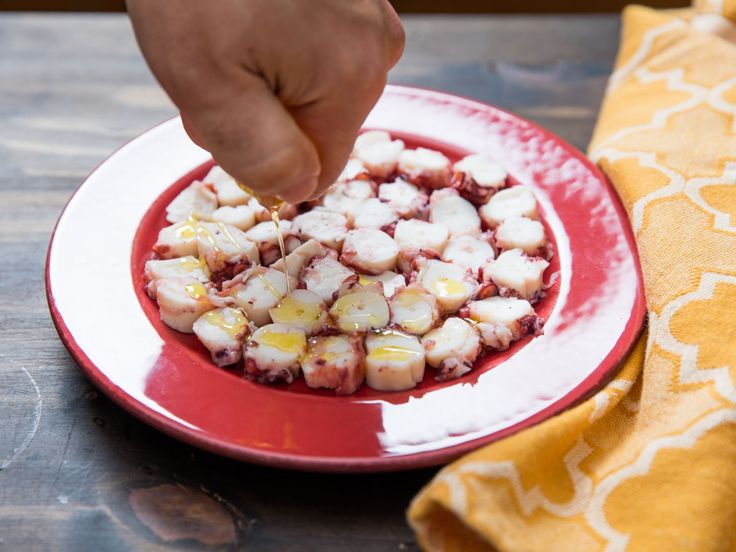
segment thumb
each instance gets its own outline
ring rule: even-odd
[[[218,95],[218,102],[199,103],[191,97],[182,108],[182,118],[187,132],[194,142],[211,152],[216,161],[225,171],[257,193],[265,195],[277,196],[289,202],[296,203],[310,198],[317,188],[320,166],[318,154],[313,144],[302,131],[280,101],[260,78],[248,74],[246,83],[240,82],[231,94]]]

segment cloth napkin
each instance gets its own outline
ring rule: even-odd
[[[736,141],[736,0],[711,1],[684,10],[660,12],[634,5],[624,11],[621,47],[589,153],[608,176],[626,205],[638,244],[647,292],[648,328],[613,380],[591,399],[537,426],[473,452],[443,469],[415,498],[407,515],[422,547],[429,551],[672,551],[736,550]]]

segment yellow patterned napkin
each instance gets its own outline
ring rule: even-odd
[[[591,399],[547,422],[481,449],[444,468],[415,499],[407,514],[422,546],[427,551],[466,552],[497,549],[503,551],[711,551],[736,549],[736,144],[736,46],[733,42],[736,0],[698,2],[695,9],[662,13],[634,5],[623,12],[622,44],[590,151],[623,198],[637,238],[645,279],[649,314],[648,333],[643,336],[615,379]]]

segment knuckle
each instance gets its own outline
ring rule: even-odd
[[[406,34],[403,26],[399,18],[394,13],[394,17],[389,17],[387,32],[386,30],[389,52],[393,60],[397,60],[403,52],[406,42]]]

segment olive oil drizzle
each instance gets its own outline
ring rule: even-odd
[[[276,228],[276,232],[283,264],[284,268],[285,279],[287,292],[287,296],[291,295],[290,285],[288,271],[288,266],[286,262],[286,250],[278,212],[280,207],[284,204],[284,201],[276,197],[270,196],[263,196],[255,192],[240,182],[237,182],[238,186],[247,193],[254,197],[258,202],[268,210]]]
[[[284,240],[280,225],[280,221],[278,213],[278,207],[272,207],[270,210],[271,218],[275,225],[282,259],[284,268],[285,279],[287,292],[287,296],[291,296],[291,292],[288,273],[288,267],[286,259],[286,252]]]

